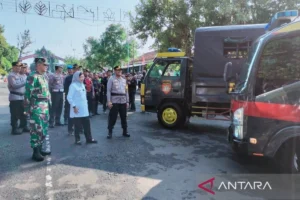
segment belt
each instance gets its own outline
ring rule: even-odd
[[[20,96],[24,96],[24,94],[22,93],[11,91],[10,92],[10,93],[16,95]]]
[[[126,94],[112,93],[111,92],[111,96],[126,96]]]
[[[64,92],[64,89],[53,89],[52,92]]]

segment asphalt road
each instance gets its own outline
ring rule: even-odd
[[[137,112],[128,114],[129,132],[132,138],[123,138],[119,119],[115,128],[112,140],[107,140],[107,114],[100,112],[100,116],[93,117],[91,121],[93,137],[98,140],[98,144],[77,146],[74,145],[74,137],[68,136],[66,126],[49,130],[52,149],[52,154],[44,162],[36,163],[31,160],[32,151],[29,145],[29,134],[14,136],[10,135],[9,114],[6,85],[0,84],[0,200],[21,200],[42,199],[61,200],[88,199],[131,200],[140,199],[147,200],[208,199],[261,199],[259,194],[251,194],[241,191],[237,192],[224,190],[213,195],[199,188],[200,183],[212,177],[228,179],[231,175],[245,175],[262,176],[259,174],[273,173],[268,161],[260,160],[246,159],[242,161],[238,159],[227,144],[226,133],[227,122],[206,121],[199,119],[193,119],[187,128],[173,131],[164,129],[158,124],[155,114]],[[137,99],[137,107],[139,107],[139,99]]]

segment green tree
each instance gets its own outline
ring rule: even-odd
[[[2,26],[0,26],[0,66],[1,74],[3,74],[5,70],[6,72],[10,70],[11,68],[11,63],[15,61],[17,61],[19,52],[17,48],[8,44],[3,34],[4,32],[4,27]]]
[[[18,43],[17,47],[18,45],[19,53],[19,59],[24,55],[26,55],[30,52],[25,50],[33,43],[31,39],[30,32],[29,30],[25,30],[22,34],[21,32],[17,37]]]
[[[156,40],[152,47],[160,51],[166,51],[168,47],[174,47],[179,48],[185,51],[187,55],[191,55],[191,51],[194,40],[194,32],[196,28],[204,26],[226,25],[233,24],[267,23],[276,12],[289,9],[299,9],[299,0],[288,0],[280,2],[272,0],[140,0],[140,3],[136,7],[136,16],[131,15],[130,18],[132,29],[133,29],[132,34],[135,35],[145,43],[150,36]]]
[[[67,65],[71,65],[78,64],[80,63],[80,60],[72,56],[67,56],[63,59],[66,60],[63,62]]]
[[[86,56],[87,67],[90,69],[98,70],[104,67],[112,67],[118,65],[120,65],[122,61],[128,62],[129,59],[137,55],[138,44],[134,38],[127,39],[128,37],[124,28],[119,24],[111,24],[106,30],[99,39],[91,37],[87,39],[85,45],[84,43],[84,48]]]

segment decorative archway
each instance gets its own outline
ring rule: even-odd
[[[46,59],[50,66],[49,65],[49,70],[53,72],[54,71],[54,67],[55,61],[59,60],[64,62],[66,60],[62,58],[58,56],[57,56],[50,51],[48,50],[43,46],[40,50],[36,50],[35,54],[33,54],[19,58],[19,62],[20,60],[21,62],[28,59],[33,58],[42,57]],[[33,65],[30,66],[32,72],[34,69],[34,65]]]

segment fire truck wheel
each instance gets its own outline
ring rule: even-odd
[[[295,152],[296,145],[291,141],[287,142],[286,142],[281,146],[276,155],[275,160],[276,161],[278,166],[281,173],[290,173],[292,174],[299,173],[300,161],[300,156],[297,156],[296,151]]]
[[[159,108],[158,113],[158,120],[162,126],[163,126],[166,128],[175,128],[180,127],[183,123],[184,125],[185,116],[184,118],[183,113],[178,104],[174,103],[165,103]]]

